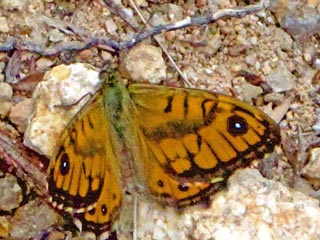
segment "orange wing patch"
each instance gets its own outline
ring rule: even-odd
[[[116,215],[121,204],[122,192],[120,182],[119,167],[110,140],[110,132],[108,122],[105,116],[104,104],[101,93],[98,93],[71,122],[60,138],[61,142],[60,147],[55,155],[52,157],[49,169],[49,192],[51,196],[51,200],[54,206],[78,218],[82,224],[83,231],[92,231],[99,235],[104,232],[110,230],[110,226]]]
[[[238,168],[247,166],[254,158],[261,157],[266,153],[273,151],[274,146],[280,142],[279,130],[274,121],[261,111],[249,105],[230,97],[198,90],[193,90],[136,84],[128,85],[129,94],[134,106],[132,111],[136,111],[134,122],[135,127],[139,128],[140,138],[143,142],[141,152],[148,152],[148,156],[142,157],[143,167],[143,174],[150,172],[145,178],[150,191],[155,195],[162,196],[166,195],[176,203],[197,200],[214,192],[224,185],[228,177]],[[216,183],[211,183],[212,179],[221,179]]]

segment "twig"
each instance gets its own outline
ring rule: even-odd
[[[120,49],[120,45],[115,41],[108,38],[91,38],[91,39],[85,42],[73,41],[66,43],[58,44],[53,47],[48,48],[44,48],[35,44],[31,42],[24,42],[19,45],[19,46],[21,50],[25,50],[32,51],[38,53],[43,56],[51,56],[56,55],[62,52],[69,51],[81,51],[95,46],[99,46],[99,45],[108,47],[109,51],[119,51]]]
[[[9,60],[5,69],[6,81],[9,83],[15,83],[19,80],[19,76],[21,65],[21,61],[20,54],[21,54],[19,50],[18,50],[14,52]]]
[[[139,26],[139,25],[132,16],[129,16],[122,5],[118,4],[117,4],[112,0],[102,0],[103,3],[108,6],[112,13],[119,15],[122,19],[128,23],[135,31],[138,31],[140,27]]]
[[[13,141],[11,138],[0,132],[0,158],[5,160],[9,165],[14,166],[17,171],[18,176],[24,180],[32,187],[41,195],[45,197],[47,194],[46,182],[47,182],[45,173],[40,170],[37,166],[32,163],[33,158],[29,155],[34,155],[33,157],[38,159],[42,157],[35,153],[33,153],[30,149],[26,149],[18,146],[19,143]],[[22,145],[21,141],[19,145]]]
[[[18,40],[9,39],[6,43],[0,45],[0,51],[11,51],[19,46],[23,50],[32,51],[44,56],[49,56],[58,54],[64,51],[81,51],[85,49],[100,45],[109,47],[113,51],[121,51],[119,50],[130,48],[149,37],[157,35],[163,32],[170,31],[192,26],[203,25],[212,23],[224,18],[237,18],[269,8],[271,4],[269,0],[262,0],[258,4],[246,6],[241,8],[225,9],[220,10],[208,16],[196,17],[188,17],[177,23],[154,26],[135,36],[130,40],[119,43],[106,37],[98,38],[93,38],[83,43],[75,42],[54,45],[53,47],[45,48],[38,46],[31,42],[20,42],[17,44]],[[113,2],[106,0],[102,0],[109,6],[111,6]],[[124,9],[119,8],[122,12]]]
[[[50,17],[46,16],[42,14],[40,14],[38,18],[41,21],[50,26],[54,27],[58,29],[62,32],[66,34],[72,35],[73,34],[77,32],[81,32],[81,30],[76,29],[73,25],[64,21]]]
[[[121,49],[128,47],[132,47],[134,45],[151,36],[154,36],[163,32],[175,30],[192,26],[196,26],[209,24],[217,21],[224,18],[239,18],[244,16],[250,14],[266,9],[270,6],[270,0],[262,0],[260,3],[239,8],[227,9],[223,9],[216,12],[210,15],[203,17],[188,17],[178,22],[171,24],[162,25],[154,26],[141,33],[137,35],[131,39],[121,44]]]
[[[13,38],[14,37],[9,37],[6,42],[0,45],[0,51],[3,52],[8,52],[14,50],[17,44],[17,39]]]

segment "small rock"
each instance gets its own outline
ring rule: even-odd
[[[40,201],[34,200],[23,206],[17,209],[12,219],[11,232],[10,234],[13,239],[29,239],[34,238],[44,229],[46,229],[58,222],[58,216],[55,211],[46,204]]]
[[[43,71],[54,65],[54,63],[51,59],[43,57],[42,57],[36,61],[36,69],[39,71]]]
[[[238,82],[235,84],[235,88],[234,89],[238,96],[241,96],[242,100],[243,100],[246,102],[252,102],[252,99],[256,99],[257,97],[263,93],[263,91],[261,87],[253,85],[249,83],[242,77],[238,77],[233,80],[233,82]]]
[[[16,177],[8,173],[6,173],[5,177],[0,179],[0,210],[5,211],[10,211],[14,209],[15,208],[19,207],[19,205],[22,200],[22,192],[21,188],[18,183]]]
[[[91,49],[86,49],[79,52],[78,55],[80,58],[81,59],[87,61],[88,61],[96,57],[98,53],[98,50],[95,48],[89,48]]]
[[[53,29],[49,31],[49,39],[50,41],[56,43],[54,42],[59,42],[64,40],[65,36],[64,34],[57,29]]]
[[[2,118],[7,116],[9,113],[12,106],[12,103],[11,102],[6,100],[1,100],[0,98],[0,117],[2,117]]]
[[[276,105],[278,105],[284,101],[284,95],[281,93],[269,93],[264,96],[264,101],[268,103],[271,102],[275,104]]]
[[[222,44],[221,35],[218,33],[214,33],[216,34],[209,34],[207,37],[207,41],[206,45],[202,48],[199,48],[199,50],[203,52],[205,55],[205,56],[209,58],[213,56],[218,50],[221,46]]]
[[[168,15],[171,20],[178,21],[183,19],[183,11],[184,11],[183,7],[178,5],[169,3],[170,4],[166,4],[167,10]]]
[[[208,4],[208,0],[196,0],[196,6],[199,8],[201,8],[207,5]]]
[[[6,66],[4,62],[0,62],[0,72],[2,73],[5,68],[5,66]]]
[[[130,8],[123,8],[124,13],[128,16],[126,17],[133,18],[133,10]],[[120,1],[119,5],[122,5],[122,3],[120,0],[119,3]],[[131,20],[134,21],[135,23],[135,20]]]
[[[135,3],[137,6],[145,8],[148,6],[148,2],[145,0],[137,0]]]
[[[314,14],[308,14],[308,16],[299,17],[294,15],[290,14],[281,18],[281,26],[291,35],[296,38],[306,39],[310,36],[318,32],[319,32],[320,27],[319,20],[319,13],[316,12],[318,11],[314,11],[313,10]],[[298,8],[296,9],[300,9],[299,12],[302,9]]]
[[[0,216],[0,238],[3,239],[7,239],[5,238],[9,235],[10,227],[10,222],[8,218],[9,217],[4,216]]]
[[[295,81],[294,77],[291,73],[285,66],[281,65],[279,65],[276,69],[272,70],[271,73],[266,76],[266,81],[269,85],[272,88],[273,92],[282,92],[291,90],[295,85]]]
[[[19,10],[19,11],[23,10],[26,5],[27,5],[28,1],[29,0],[4,0],[0,1],[0,8],[2,8],[6,10]]]
[[[8,59],[8,53],[2,52],[0,52],[0,61],[1,61],[4,62],[2,61],[6,62]]]
[[[175,39],[176,35],[175,31],[168,31],[170,32],[165,32],[164,34],[166,39],[169,41],[173,41]]]
[[[247,63],[252,66],[255,66],[256,65],[258,61],[257,62],[257,57],[256,53],[252,53],[248,55],[245,57],[246,64]]]
[[[302,173],[303,175],[311,178],[315,178],[320,179],[320,148],[315,148],[310,151],[310,155],[308,164],[303,168]]]
[[[112,61],[113,58],[111,53],[110,53],[106,51],[101,51],[101,57],[103,60],[103,61],[107,62]]]
[[[306,3],[307,1],[307,5],[313,8],[319,7],[319,1],[317,0],[307,0]]]
[[[7,83],[3,82],[0,82],[0,99],[3,100],[9,100],[11,99],[13,94],[13,90],[11,86]]]
[[[248,46],[243,44],[236,44],[234,45],[229,47],[228,52],[229,55],[233,57],[236,57],[243,54],[244,52],[245,54],[248,48]]]
[[[129,51],[129,52],[125,57],[121,66],[121,71],[131,79],[135,81],[142,81],[153,83],[158,83],[162,80],[166,78],[166,66],[164,60],[162,56],[162,51],[158,48],[154,46],[141,44],[134,48]]]
[[[14,106],[12,107],[9,115],[9,119],[15,124],[17,125],[19,132],[25,132],[25,131],[27,127],[29,118],[31,115],[33,108],[34,104],[34,100],[32,99],[25,99]]]
[[[105,22],[105,25],[107,32],[111,34],[111,35],[115,35],[116,34],[117,26],[115,22],[114,23],[113,19],[109,18],[111,19],[107,19]]]
[[[153,26],[156,26],[168,23],[165,18],[163,14],[155,13],[150,20],[150,24]]]
[[[71,119],[88,100],[100,87],[101,81],[99,77],[99,73],[95,68],[87,64],[78,63],[65,66],[67,65],[60,65],[53,68],[44,75],[43,81],[39,83],[34,91],[33,97],[35,100],[34,110],[24,136],[24,144],[39,153],[50,157],[55,147],[53,143],[57,142],[57,138],[61,133]]]
[[[47,238],[45,239],[48,240],[58,240],[65,239],[69,239],[64,232],[56,231],[50,231],[50,232]]]
[[[292,187],[293,189],[303,193],[308,196],[316,198],[319,198],[319,194],[317,193],[318,191],[313,188],[311,182],[308,182],[308,180],[304,178],[296,178],[294,182],[293,183]]]
[[[262,70],[264,75],[270,74],[272,71],[271,64],[269,60],[266,60],[266,61],[262,63]]]
[[[312,60],[312,56],[309,52],[305,52],[303,55],[304,60],[308,62],[311,62]]]
[[[252,45],[257,45],[258,43],[258,39],[255,37],[250,37],[248,40],[248,42]]]
[[[312,127],[318,135],[319,133],[320,135],[320,110],[319,108],[316,112],[317,118],[316,122]]]
[[[314,56],[312,60],[312,66],[317,69],[319,70],[320,68],[320,54],[319,56],[318,54]]]
[[[8,20],[4,17],[0,17],[0,32],[7,33],[9,32],[9,27],[7,21]]]
[[[275,36],[275,40],[278,45],[279,43],[280,48],[286,51],[288,51],[292,49],[293,44],[293,40],[290,35],[281,28],[277,28],[277,27],[273,29],[273,35]]]
[[[21,53],[20,58],[22,59],[19,59],[23,62],[27,61],[31,61],[35,59],[36,59],[37,55],[35,53],[31,52],[24,51],[22,52]]]

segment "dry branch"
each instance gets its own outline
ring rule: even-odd
[[[50,56],[58,54],[65,51],[81,51],[96,46],[103,46],[109,48],[113,51],[120,51],[123,49],[131,48],[145,39],[152,36],[155,36],[161,33],[165,32],[193,26],[198,26],[213,23],[221,19],[230,18],[240,18],[240,17],[267,9],[271,6],[271,1],[267,0],[262,0],[257,4],[243,7],[228,9],[223,9],[207,16],[193,17],[188,17],[175,23],[153,26],[144,30],[144,31],[137,34],[129,40],[122,42],[117,42],[106,37],[94,38],[81,42],[75,41],[67,43],[59,44],[46,48],[27,41],[22,42],[16,39],[9,38],[5,43],[0,45],[0,51],[11,51],[14,49],[26,50],[38,53],[43,56]],[[107,5],[112,7],[113,10],[118,9],[121,13],[123,12],[119,6],[115,7],[108,1],[104,1]],[[122,16],[125,14],[118,14],[126,20],[128,16]],[[134,23],[130,22],[133,28],[137,28]],[[59,23],[60,27],[63,24]],[[90,34],[84,34],[88,36]]]

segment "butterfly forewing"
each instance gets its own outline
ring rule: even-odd
[[[187,195],[191,200],[193,196],[198,196],[209,190],[212,185],[224,185],[223,181],[237,169],[248,165],[253,159],[262,157],[265,153],[273,151],[274,146],[278,144],[280,140],[279,130],[274,121],[261,111],[247,104],[230,97],[205,91],[138,84],[130,84],[128,89],[133,108],[131,112],[137,112],[132,116],[141,145],[140,152],[147,152],[147,154],[141,154],[143,160],[139,163],[142,167],[151,192],[160,193],[169,197],[180,196],[175,200],[183,202]],[[207,184],[215,179],[219,179],[219,184]],[[172,190],[164,191],[165,187]]]

